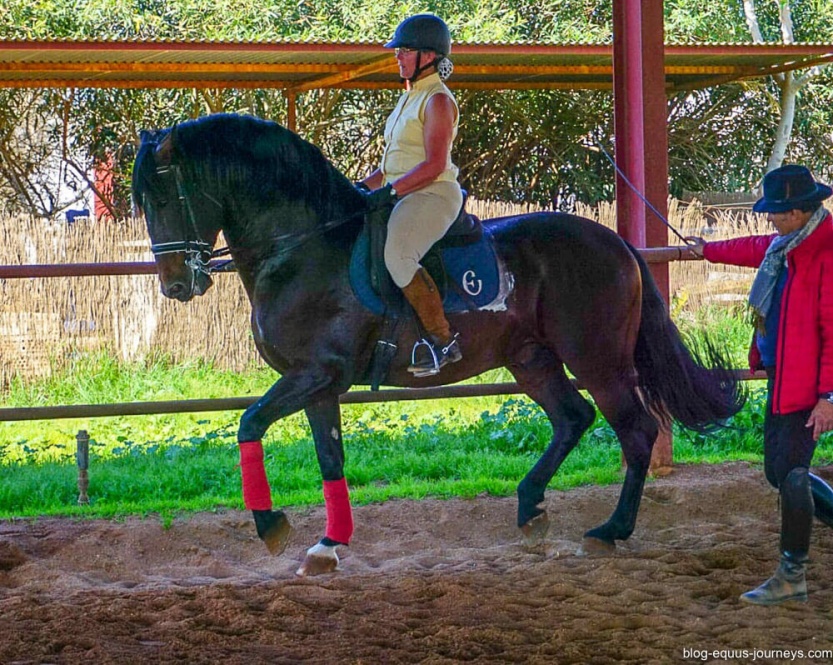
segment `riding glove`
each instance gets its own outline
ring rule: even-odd
[[[396,203],[397,197],[393,190],[392,186],[389,184],[383,187],[373,190],[367,193],[362,192],[364,195],[368,210],[375,210],[387,206],[391,206]]]

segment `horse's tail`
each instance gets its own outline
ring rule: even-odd
[[[646,263],[637,250],[629,246],[639,265],[642,279],[642,316],[635,349],[635,363],[638,374],[638,384],[647,408],[662,424],[669,425],[671,417],[687,428],[698,431],[708,431],[738,412],[745,404],[745,394],[741,389],[738,376],[732,369],[728,358],[706,339],[699,350],[695,350],[686,345],[679,331],[671,319],[664,301]]]

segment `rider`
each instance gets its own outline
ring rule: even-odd
[[[415,360],[408,370],[418,377],[436,375],[444,365],[460,361],[462,357],[457,334],[450,329],[436,284],[419,262],[435,243],[442,238],[457,216],[463,204],[462,191],[457,181],[458,169],[451,161],[452,144],[457,132],[459,111],[453,95],[443,82],[451,74],[452,66],[447,57],[451,50],[450,33],[444,21],[433,14],[418,14],[402,21],[385,47],[394,49],[405,91],[387,121],[384,129],[385,147],[380,166],[358,184],[360,188],[375,189],[367,194],[369,207],[395,203],[389,222],[384,254],[386,266],[392,278],[415,311],[427,334],[433,353]]]

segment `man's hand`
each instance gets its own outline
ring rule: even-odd
[[[703,258],[703,249],[706,244],[706,242],[703,238],[699,237],[687,237],[684,239],[688,242],[687,248],[690,253],[694,256],[698,258]]]
[[[813,437],[814,441],[818,441],[819,437],[824,433],[833,430],[833,403],[829,402],[826,398],[821,398],[813,409],[805,426],[813,429]]]

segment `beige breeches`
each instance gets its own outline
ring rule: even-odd
[[[409,284],[420,267],[420,260],[429,250],[446,232],[456,218],[462,205],[462,194],[458,182],[440,181],[405,196],[395,206],[390,217],[384,255],[385,262],[394,282],[401,289]]]

